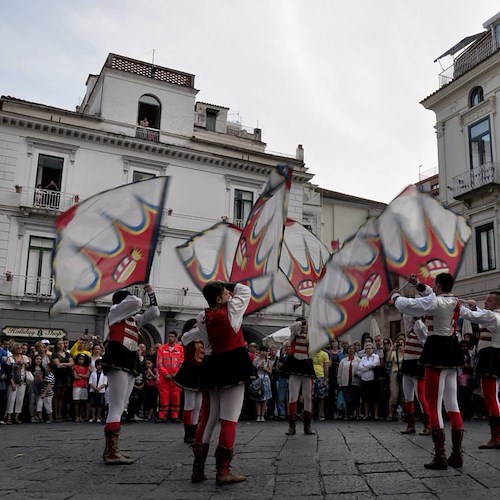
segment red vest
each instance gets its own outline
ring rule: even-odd
[[[227,305],[225,305],[218,309],[205,309],[205,315],[206,327],[210,344],[212,349],[212,354],[218,354],[231,351],[241,347],[245,347],[246,345],[241,328],[236,333],[230,324]]]
[[[134,319],[130,317],[118,323],[111,325],[109,331],[109,340],[116,341],[122,344],[131,351],[137,351],[138,347],[139,331],[136,324]]]

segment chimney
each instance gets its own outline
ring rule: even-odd
[[[299,144],[296,149],[296,159],[303,162],[304,160],[304,150],[302,145],[300,144]]]

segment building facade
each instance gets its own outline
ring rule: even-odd
[[[500,288],[500,274],[498,265],[500,190],[500,103],[500,12],[483,24],[484,31],[465,38],[440,57],[453,56],[453,64],[440,75],[440,88],[422,101],[422,106],[435,112],[439,170],[439,198],[446,206],[467,217],[472,229],[472,239],[466,250],[455,290],[458,295],[481,300],[487,291]]]
[[[312,178],[303,161],[303,149],[299,146],[295,155],[285,157],[267,153],[260,128],[250,129],[228,120],[228,108],[197,101],[193,75],[110,53],[100,73],[88,76],[86,96],[75,112],[4,96],[0,100],[0,299],[1,328],[4,332],[18,338],[48,338],[66,335],[73,341],[86,329],[97,335],[105,334],[105,315],[110,304],[109,297],[90,302],[66,314],[49,318],[48,309],[53,299],[53,281],[51,275],[51,256],[55,235],[53,227],[56,216],[73,205],[99,192],[152,176],[165,175],[170,177],[166,206],[151,275],[162,313],[160,319],[141,333],[146,344],[162,342],[167,331],[180,328],[185,320],[195,316],[205,306],[205,302],[178,260],[174,249],[195,233],[223,219],[242,226],[275,165],[285,163],[293,166],[294,172],[289,204],[289,216],[301,223],[303,214],[303,188]],[[247,338],[255,338],[279,329],[292,321],[297,300],[292,298],[247,318],[245,325]]]

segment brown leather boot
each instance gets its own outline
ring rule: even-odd
[[[106,441],[105,448],[103,456],[104,461],[106,465],[128,465],[134,463],[134,460],[129,458],[118,452],[118,440],[120,432],[120,428],[114,430],[105,430],[105,437]]]
[[[463,433],[463,429],[451,429],[452,439],[452,452],[447,462],[450,467],[457,468],[461,468],[463,465],[463,451],[462,447]]]
[[[480,449],[500,449],[500,417],[490,417],[489,421],[491,436],[488,442],[478,447]]]
[[[226,448],[218,445],[215,453],[216,463],[216,485],[221,486],[239,482],[246,481],[246,476],[233,473],[230,470],[230,465],[234,452],[234,448]]]
[[[439,470],[446,470],[448,465],[446,457],[444,445],[445,441],[445,436],[444,429],[438,429],[431,432],[435,450],[435,454],[431,462],[423,465],[426,469]]]
[[[414,413],[410,413],[406,415],[407,428],[405,429],[407,430],[401,431],[401,434],[413,434],[416,432],[415,427],[416,420],[415,415]]]
[[[190,480],[194,483],[198,483],[208,479],[205,473],[205,464],[208,453],[209,447],[209,443],[197,443],[195,442],[192,447],[194,456],[192,476]]]
[[[312,413],[307,411],[304,411],[303,417],[304,429],[304,434],[307,435],[315,435],[315,433],[311,428],[312,417]]]
[[[287,433],[286,431],[286,435],[295,435],[296,433],[296,416],[295,414],[291,415],[289,413],[288,417],[289,427]]]
[[[185,428],[184,442],[190,444],[195,442],[195,437],[197,429],[197,425],[186,425]]]
[[[419,435],[423,436],[427,436],[431,435],[430,421],[430,417],[429,414],[425,414],[424,412],[423,417],[424,428],[420,433],[419,431]]]

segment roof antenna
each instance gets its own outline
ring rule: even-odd
[[[154,63],[155,53],[155,49],[152,49],[152,64],[154,67],[155,61]]]

